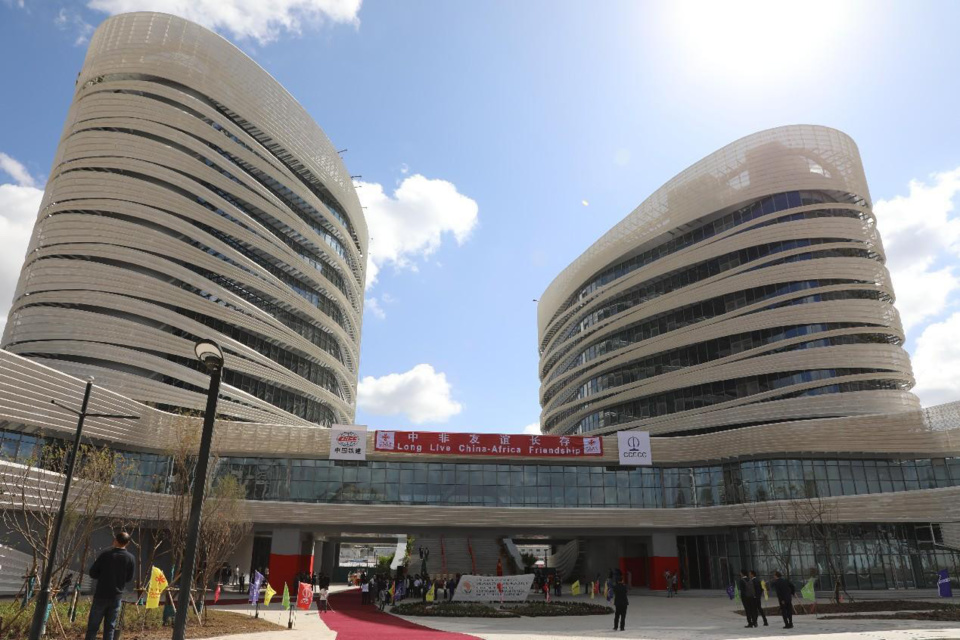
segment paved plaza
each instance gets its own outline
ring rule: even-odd
[[[686,593],[676,598],[668,599],[660,594],[633,593],[628,611],[626,632],[612,631],[612,616],[492,619],[473,618],[445,619],[416,617],[402,620],[452,634],[436,636],[425,631],[421,637],[448,637],[452,640],[462,634],[486,640],[539,640],[580,638],[587,639],[626,638],[648,640],[763,640],[774,638],[849,640],[960,640],[960,623],[942,623],[902,620],[825,620],[810,616],[795,616],[793,630],[783,630],[780,618],[769,618],[770,626],[753,629],[744,629],[745,619],[734,612],[735,606],[728,598],[711,593],[693,594]],[[233,640],[351,640],[353,633],[339,635],[328,627],[314,609],[308,613],[298,612],[295,629],[229,637]],[[372,608],[363,616],[373,633],[368,637],[384,640],[409,635],[410,627],[397,628],[393,622],[402,622],[397,616],[375,613]],[[886,592],[869,596],[893,599],[912,596],[904,592]],[[338,598],[359,598],[359,593],[344,593]],[[233,610],[252,612],[248,607],[229,607]],[[264,616],[270,621],[279,614],[273,611]]]

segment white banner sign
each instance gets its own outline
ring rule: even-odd
[[[630,465],[635,466],[639,465],[648,466],[652,465],[652,458],[649,432],[639,431],[620,431],[618,434],[618,445],[619,461],[621,465]]]
[[[511,576],[489,576],[463,575],[458,583],[452,599],[461,602],[474,602],[525,601],[530,591],[534,576],[533,574]]]
[[[336,460],[366,460],[366,426],[332,425],[331,429],[329,458]]]

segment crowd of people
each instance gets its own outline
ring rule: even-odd
[[[431,601],[439,602],[450,601],[462,574],[436,576],[432,577],[428,574],[407,574],[400,569],[394,578],[382,572],[368,574],[364,571],[354,577],[352,581],[361,589],[361,604],[379,605],[381,609],[387,604],[395,604],[409,598],[418,599],[424,602]]]
[[[747,572],[741,570],[737,585],[747,620],[746,628],[757,627],[759,619],[763,619],[763,625],[768,627],[768,621],[762,605],[762,597],[767,587],[754,570]],[[780,572],[776,571],[771,585],[776,595],[785,629],[793,629],[793,607],[792,600],[795,593],[795,588],[793,584],[785,579]]]
[[[127,549],[130,542],[130,535],[120,531],[115,537],[112,547],[98,556],[88,574],[97,582],[88,622],[86,640],[94,640],[102,624],[104,640],[113,640],[123,590],[134,578],[136,559]],[[432,577],[428,574],[409,574],[401,567],[394,578],[383,572],[368,574],[364,571],[354,578],[361,588],[361,605],[379,605],[381,611],[386,604],[395,604],[409,598],[438,602],[450,601],[461,578],[461,574]],[[618,569],[609,571],[606,581],[598,573],[594,582],[585,583],[593,596],[600,592],[614,608],[614,630],[624,631],[628,601],[627,577]],[[736,587],[743,605],[748,628],[757,627],[761,618],[765,627],[769,624],[761,601],[768,588],[755,571],[741,571]],[[793,628],[793,598],[796,592],[793,584],[777,570],[770,586],[776,595],[785,629]],[[328,596],[331,579],[322,572],[314,573],[301,572],[295,576],[296,582],[313,584],[317,609],[321,614],[329,610]],[[551,594],[562,596],[562,577],[560,573],[535,569],[532,588],[544,593],[548,602]],[[669,570],[664,573],[668,597],[675,597],[678,587],[678,576]],[[236,572],[223,573],[220,577],[226,580],[234,579],[238,585],[243,585],[245,577],[238,566]]]

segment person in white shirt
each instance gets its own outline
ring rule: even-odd
[[[361,585],[361,604],[369,604],[369,583],[365,581]]]
[[[328,588],[322,587],[319,591],[318,599],[317,604],[319,612],[322,613],[328,611]]]

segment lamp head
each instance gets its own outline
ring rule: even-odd
[[[201,339],[195,343],[195,352],[198,359],[210,372],[218,370],[222,367],[224,359],[223,352],[217,343],[208,339]]]

